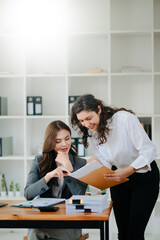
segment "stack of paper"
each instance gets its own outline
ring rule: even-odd
[[[109,204],[107,201],[107,196],[106,194],[104,195],[96,195],[92,196],[84,195],[73,195],[70,199],[66,200],[66,212],[101,212],[109,206]]]

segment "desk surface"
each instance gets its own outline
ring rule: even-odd
[[[0,220],[14,220],[12,221],[19,220],[30,220],[34,221],[39,220],[37,221],[44,220],[49,220],[66,221],[68,220],[73,221],[71,220],[78,221],[108,221],[109,219],[110,214],[112,206],[112,202],[110,202],[109,208],[105,209],[103,212],[99,213],[66,213],[65,203],[58,204],[57,206],[59,206],[59,210],[56,212],[41,212],[37,209],[27,208],[9,207],[14,204],[23,201],[15,200],[1,200],[0,202],[4,202],[9,204],[8,205],[0,208]]]

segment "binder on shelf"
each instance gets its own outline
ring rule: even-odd
[[[74,145],[77,149],[79,158],[80,157],[86,156],[85,155],[85,149],[83,145],[82,140],[83,139],[79,138],[75,137],[77,138],[72,138],[71,142],[72,140],[72,145]]]
[[[1,158],[3,156],[12,155],[13,153],[13,146],[12,137],[3,137],[1,138],[0,139],[0,154]]]
[[[107,173],[114,173],[114,171],[108,168],[96,160],[86,165],[74,172],[69,174],[68,175],[81,181],[87,184],[95,187],[102,190],[106,189],[111,187],[125,182],[129,180],[126,177],[124,180],[117,182],[118,181],[108,180],[104,179],[104,174]]]
[[[32,96],[28,96],[27,99],[27,115],[34,115],[34,97]]]
[[[36,96],[38,97],[35,97],[34,101],[34,105],[35,115],[42,115],[42,97],[40,96]]]
[[[79,96],[69,96],[69,109],[68,107],[69,111],[69,115],[71,111],[71,109],[74,103]]]
[[[83,143],[82,144],[82,139],[81,138],[77,138],[77,146],[78,152],[78,156],[82,157],[85,156],[85,149]]]
[[[42,97],[40,96],[28,96],[27,99],[27,115],[42,115]]]
[[[0,97],[0,115],[7,115],[8,113],[8,101],[7,97]]]

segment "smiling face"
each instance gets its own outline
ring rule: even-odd
[[[70,132],[64,129],[63,129],[59,131],[58,132],[56,136],[55,143],[54,151],[55,150],[57,152],[61,152],[68,153],[70,149],[71,145],[71,137]]]
[[[94,112],[96,111],[86,111],[84,110],[77,114],[77,119],[80,121],[81,125],[82,125],[92,131],[96,131],[98,127],[100,120],[100,116],[101,110],[100,107],[98,113]]]

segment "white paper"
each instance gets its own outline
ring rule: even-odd
[[[70,176],[76,178],[80,178],[86,175],[94,170],[102,167],[103,165],[99,162],[95,160],[95,161],[92,162],[86,165],[79,169],[75,172],[68,174]]]
[[[12,206],[23,207],[32,207],[36,208],[41,207],[55,205],[57,204],[65,201],[65,199],[61,198],[43,198],[37,197],[39,198],[36,198],[32,200],[24,202],[19,203]]]

